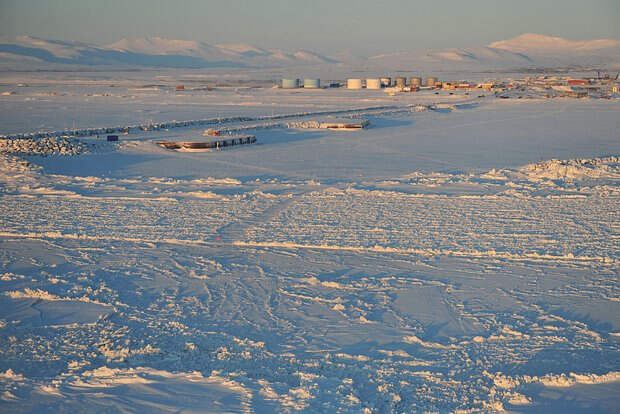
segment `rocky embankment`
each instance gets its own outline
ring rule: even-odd
[[[91,152],[91,145],[80,141],[76,139],[57,137],[48,137],[50,138],[30,139],[0,139],[0,153],[22,155],[42,155],[40,156],[54,155],[73,156]]]

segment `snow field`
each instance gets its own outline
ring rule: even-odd
[[[370,410],[375,412],[470,409],[487,411],[533,403],[525,380],[508,387],[497,379],[565,372],[564,366],[589,375],[609,375],[607,357],[616,353],[618,286],[612,280],[617,271],[617,192],[611,191],[619,170],[616,158],[578,162],[589,169],[570,180],[557,180],[540,195],[527,187],[541,176],[540,166],[475,175],[417,174],[374,185],[376,189],[295,187],[273,182],[272,188],[290,189],[284,194],[260,192],[264,184],[221,179],[185,180],[162,178],[137,178],[121,182],[94,177],[44,176],[39,169],[4,155],[7,168],[24,172],[4,179],[2,201],[2,264],[14,276],[3,277],[5,331],[10,332],[1,344],[5,369],[19,369],[9,361],[19,361],[23,381],[8,383],[6,403],[21,401],[25,395],[45,395],[34,400],[70,408],[72,399],[95,387],[88,370],[112,369],[112,384],[123,383],[125,366],[176,372],[217,372],[237,384],[246,396],[226,401],[241,412],[298,411]],[[71,377],[63,373],[71,361],[77,361]],[[42,322],[25,312],[30,307],[42,315]],[[409,193],[378,188],[386,185],[408,189]],[[552,351],[553,360],[531,358]],[[132,391],[113,385],[120,395]],[[475,186],[487,195],[471,195]],[[126,385],[142,381],[140,373]],[[30,178],[35,184],[19,185]]]
[[[35,413],[49,409],[172,412],[184,409],[211,412],[255,413],[521,412],[580,410],[611,413],[618,406],[620,315],[618,257],[620,164],[617,156],[606,156],[570,134],[576,124],[557,122],[568,118],[591,119],[590,110],[614,111],[614,103],[536,103],[533,108],[493,101],[477,107],[420,112],[372,114],[373,129],[350,135],[261,130],[264,146],[210,154],[178,154],[154,148],[151,135],[138,135],[112,149],[74,157],[0,155],[0,409]],[[507,124],[544,137],[531,146],[499,137],[510,149],[491,161],[493,150],[478,157],[463,144],[453,147],[444,140],[489,140]],[[612,150],[615,119],[602,112],[589,140]],[[347,110],[346,97],[326,94],[315,106]],[[543,153],[586,153],[580,158],[535,162]],[[293,96],[284,100],[310,111],[309,98]],[[244,128],[255,121],[229,123],[229,128]],[[555,146],[562,134],[567,135],[565,149]],[[120,120],[107,109],[107,125]]]

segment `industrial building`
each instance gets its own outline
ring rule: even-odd
[[[584,86],[589,84],[589,81],[585,79],[568,79],[567,81],[567,85],[572,86]]]
[[[494,87],[495,89],[496,83],[494,82],[485,82],[478,84],[477,87],[483,89],[488,90],[492,90]]]
[[[294,89],[299,88],[300,84],[300,80],[298,79],[282,79],[281,87],[284,89]]]
[[[381,89],[382,85],[381,80],[377,78],[368,78],[370,79],[366,79],[366,88],[369,89]]]
[[[320,88],[320,79],[317,79],[307,78],[305,79],[304,80],[304,89],[316,89]]]
[[[362,89],[362,80],[357,78],[349,78],[351,79],[347,79],[347,89]]]

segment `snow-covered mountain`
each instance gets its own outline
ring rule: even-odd
[[[220,44],[216,45],[220,51],[226,54],[236,56],[240,56],[246,58],[265,57],[270,55],[270,51],[255,46],[243,43],[238,43],[236,44]]]
[[[482,48],[462,49],[446,49],[426,52],[422,53],[408,52],[380,55],[369,58],[369,61],[384,67],[413,68],[427,67],[432,68],[444,68],[457,67],[461,69],[485,67],[488,68],[523,67],[534,66],[535,62],[530,57],[525,54],[495,49],[488,47],[480,47]]]
[[[117,42],[105,46],[104,48],[125,52],[154,55],[179,55],[199,57],[208,61],[217,60],[225,60],[228,56],[218,48],[204,42],[188,40],[167,39],[159,37],[149,37],[151,38],[123,39]]]
[[[21,36],[16,38],[0,40],[0,54],[13,62],[21,60],[33,62],[33,58],[41,64],[118,65],[158,67],[202,68],[223,67],[239,68],[295,66],[299,65],[323,63],[335,63],[335,60],[307,50],[301,50],[289,52],[277,49],[273,50],[263,49],[250,45],[243,44],[227,45],[211,45],[202,41],[167,39],[158,37],[131,39],[123,39],[115,43],[103,46],[96,46],[83,43],[41,39],[28,36]]]
[[[237,44],[225,44],[211,45],[204,42],[168,39],[154,37],[129,40],[125,39],[105,47],[115,50],[156,55],[178,55],[198,57],[203,59],[207,62],[214,61],[233,61],[244,65],[277,66],[283,63],[292,64],[317,63],[335,63],[335,60],[307,50],[301,50],[290,52],[279,49],[264,49],[248,44],[241,43]]]
[[[563,38],[530,33],[527,33],[511,39],[493,42],[489,46],[490,48],[503,50],[520,53],[528,53],[532,54],[545,53],[564,54],[587,53],[620,47],[620,41],[612,39],[603,39],[579,41],[574,41]]]
[[[544,66],[565,65],[576,65],[589,66],[604,65],[614,67],[620,66],[620,41],[613,39],[573,40],[557,37],[528,33],[506,40],[491,43],[488,48],[527,55],[532,61]]]
[[[31,60],[27,63],[34,65],[32,58],[41,66],[52,64],[61,65],[86,65],[90,66],[103,65],[165,67],[178,68],[194,68],[214,66],[239,65],[238,63],[218,60],[207,61],[191,54],[175,53],[170,50],[165,53],[151,53],[137,49],[133,50],[126,50],[114,47],[90,45],[85,43],[69,41],[49,40],[28,36],[22,36],[12,39],[0,39],[0,52],[9,55],[16,61],[20,57]]]
[[[286,51],[279,49],[267,49],[248,44],[210,44],[202,41],[166,39],[158,37],[126,39],[104,46],[97,46],[84,43],[42,39],[28,36],[0,40],[0,56],[5,67],[21,63],[30,66],[55,64],[68,65],[105,65],[182,68],[292,68],[310,65],[329,65],[342,62],[347,66],[363,67],[369,70],[448,70],[453,69],[464,70],[505,69],[580,66],[605,66],[611,69],[620,68],[620,41],[612,39],[574,40],[537,34],[524,34],[514,38],[494,42],[482,47],[436,50],[424,52],[411,52],[389,53],[367,58],[343,52],[332,58],[309,50]]]
[[[574,41],[562,38],[536,34],[524,34],[514,38],[493,42],[485,47],[435,50],[423,53],[405,52],[371,57],[369,61],[382,62],[382,66],[417,67],[432,67],[468,69],[497,69],[572,66],[595,66],[602,65],[611,67],[620,66],[620,41],[611,39],[603,39]]]

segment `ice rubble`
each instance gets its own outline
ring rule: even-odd
[[[539,181],[547,179],[560,180],[578,180],[588,178],[593,178],[620,179],[620,157],[615,156],[592,159],[584,159],[560,160],[554,159],[527,165],[518,170],[523,173],[532,181]]]
[[[500,372],[493,374],[486,374],[493,379],[494,383],[498,388],[507,389],[512,389],[517,388],[523,384],[538,383],[548,387],[570,387],[579,384],[593,385],[598,384],[615,383],[620,382],[620,372],[612,371],[602,375],[592,374],[579,374],[571,372],[567,374],[547,374],[543,376],[530,376],[526,375],[515,377],[506,376]]]

